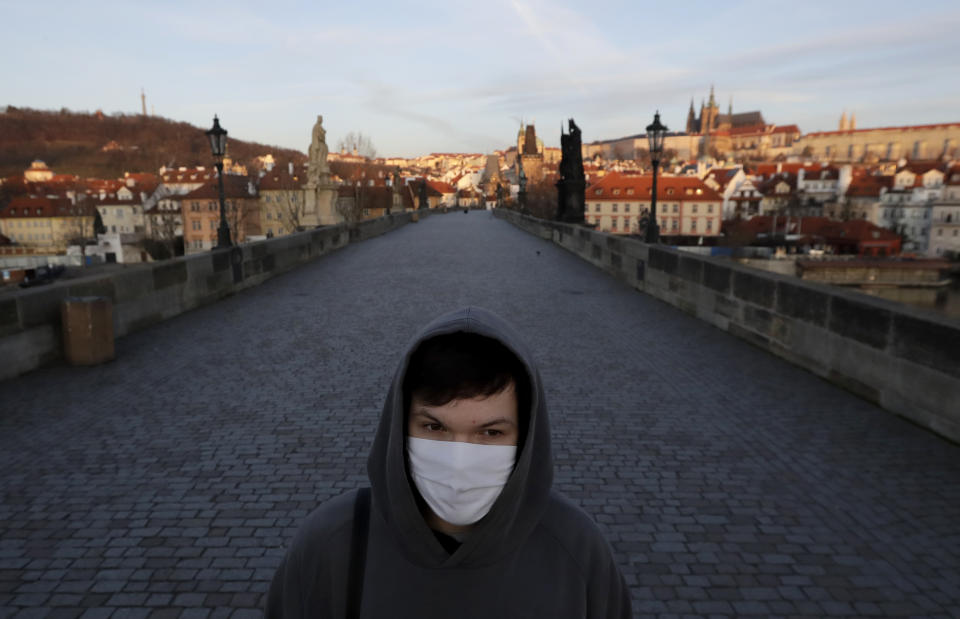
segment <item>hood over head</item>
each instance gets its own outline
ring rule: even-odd
[[[531,353],[514,327],[492,312],[478,307],[468,307],[441,316],[422,329],[411,341],[392,380],[368,460],[368,468],[375,508],[385,521],[407,558],[416,564],[428,567],[470,567],[490,564],[519,546],[539,522],[550,492],[553,470],[550,448],[550,433],[542,383]],[[529,410],[518,415],[527,422],[513,472],[488,514],[475,524],[459,549],[451,555],[441,546],[421,514],[417,504],[417,491],[408,474],[406,460],[406,424],[404,406],[403,382],[411,356],[421,343],[434,337],[457,332],[473,333],[498,340],[520,360],[527,371],[530,387]]]

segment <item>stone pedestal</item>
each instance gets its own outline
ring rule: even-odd
[[[304,186],[305,196],[305,204],[303,222],[304,227],[315,227],[321,225],[332,225],[344,222],[344,218],[336,211],[337,187],[328,180],[316,184],[308,183]]]

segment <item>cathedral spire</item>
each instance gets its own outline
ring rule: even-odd
[[[714,85],[712,84],[711,86],[709,103],[710,107],[715,107],[716,103],[714,93]]]
[[[731,123],[732,123],[732,119],[733,113],[732,108],[733,102],[732,95],[731,95],[729,100],[728,111],[728,116]]]
[[[694,106],[694,101],[691,97],[690,107],[688,113],[686,125],[686,132],[689,134],[699,132],[696,124],[696,116]]]
[[[847,125],[847,117],[845,109],[842,114],[841,118],[839,122],[839,131],[843,131],[847,130],[848,126]]]

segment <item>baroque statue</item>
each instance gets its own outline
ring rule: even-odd
[[[320,183],[321,177],[329,174],[329,165],[327,161],[328,149],[325,140],[326,132],[322,126],[323,119],[322,115],[318,115],[316,123],[313,128],[311,144],[309,148],[309,161],[308,180],[311,184],[316,185]]]

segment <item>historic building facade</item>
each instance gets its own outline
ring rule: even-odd
[[[826,161],[859,163],[871,163],[881,161],[896,161],[903,158],[913,160],[960,159],[960,122],[911,126],[858,129],[846,119],[842,119],[841,126],[850,127],[836,131],[814,132],[805,135],[793,145],[793,154]]]

